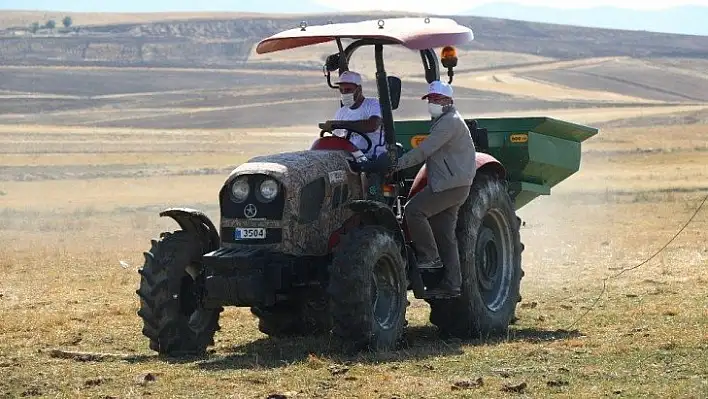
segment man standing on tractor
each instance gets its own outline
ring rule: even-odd
[[[368,98],[363,95],[361,74],[351,71],[344,71],[337,80],[343,106],[336,113],[333,120],[325,121],[325,129],[331,131],[332,125],[340,121],[355,121],[356,130],[363,132],[371,139],[372,146],[365,154],[367,158],[372,159],[381,154],[386,152],[383,135],[381,111],[379,101],[375,98]],[[368,145],[365,139],[356,134],[351,134],[350,141],[361,150],[365,151]],[[347,133],[345,129],[336,129],[331,132],[338,137],[345,137]]]
[[[476,173],[476,151],[469,129],[464,120],[453,105],[453,89],[448,83],[434,80],[429,86],[429,92],[421,98],[428,99],[429,114],[433,117],[429,136],[418,146],[399,158],[395,170],[398,171],[425,162],[428,175],[428,185],[408,201],[405,208],[405,219],[417,256],[419,269],[434,269],[445,268],[445,276],[438,286],[426,292],[426,296],[447,298],[460,296],[462,281],[457,239],[455,234],[458,211],[467,198]]]

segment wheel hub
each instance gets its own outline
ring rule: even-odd
[[[372,305],[375,322],[383,329],[388,329],[393,327],[396,321],[396,316],[399,312],[401,304],[399,298],[399,292],[400,288],[396,285],[393,265],[392,260],[387,257],[382,257],[377,263],[374,268],[374,273],[372,277],[372,288],[373,292],[372,299]]]
[[[180,288],[180,292],[177,300],[179,301],[180,309],[183,315],[190,316],[197,310],[197,306],[198,300],[196,296],[196,285],[194,281],[191,276],[185,273],[181,280]]]
[[[196,330],[200,330],[204,324],[209,322],[209,311],[201,307],[200,302],[200,292],[197,281],[195,279],[190,273],[185,272],[181,280],[180,288],[180,292],[176,299],[179,301],[179,307],[181,314],[187,318],[190,326]]]
[[[510,229],[501,211],[492,208],[485,217],[478,234],[475,253],[475,262],[478,286],[485,304],[490,311],[497,311],[506,303],[509,293],[509,286],[513,273],[512,260],[510,254],[512,250],[512,245]]]
[[[482,245],[479,245],[482,249],[479,254],[481,258],[478,263],[479,267],[478,269],[479,281],[480,286],[486,291],[493,290],[495,281],[498,276],[498,267],[499,258],[497,245],[492,238]]]

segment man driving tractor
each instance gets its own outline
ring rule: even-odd
[[[149,349],[168,356],[204,355],[214,342],[225,306],[250,307],[261,332],[274,338],[329,333],[344,349],[397,350],[405,341],[409,290],[419,299],[459,296],[452,300],[429,300],[429,320],[443,335],[484,340],[506,334],[520,299],[522,241],[517,209],[579,170],[582,141],[598,133],[597,129],[549,118],[488,118],[481,123],[496,129],[477,128],[475,119],[463,120],[453,104],[453,89],[439,81],[444,67],[451,82],[458,62],[455,48],[474,40],[472,30],[447,18],[410,17],[308,26],[306,22],[260,40],[255,52],[263,54],[336,41],[337,52],[327,56],[323,69],[328,87],[340,89],[343,106],[336,117],[350,119],[317,124],[322,130],[310,149],[257,155],[233,168],[218,190],[219,221],[215,224],[203,211],[186,207],[170,207],[158,213],[180,225],[151,240],[140,275],[138,316],[143,320],[142,333],[149,341]],[[401,79],[387,74],[384,48],[397,45],[420,53],[428,93],[425,97],[432,119],[396,120],[393,115],[401,101]],[[335,80],[331,73],[348,69],[348,59],[360,48],[373,49],[378,104],[369,106],[361,91],[361,77],[350,72]],[[349,138],[364,138],[366,152],[378,156],[366,162]],[[325,137],[332,127],[347,131],[344,138]],[[429,271],[418,271],[419,260]],[[549,145],[558,151],[542,151]],[[442,48],[438,60],[434,49]],[[354,40],[344,47],[343,39]]]
[[[445,267],[445,277],[441,284],[426,292],[426,296],[435,297],[456,297],[460,295],[462,281],[457,239],[455,233],[458,211],[467,198],[476,173],[476,151],[469,129],[462,117],[453,105],[453,89],[448,83],[434,80],[429,86],[429,92],[421,98],[428,100],[429,113],[433,119],[428,137],[417,147],[408,152],[398,159],[395,171],[399,171],[421,163],[425,161],[428,174],[428,185],[409,200],[405,207],[405,220],[418,257],[418,267],[422,269],[435,269]]]
[[[343,106],[336,113],[333,119],[324,123],[325,130],[331,130],[332,125],[340,121],[356,121],[356,131],[362,131],[371,139],[372,145],[370,149],[363,154],[368,158],[372,159],[381,154],[386,152],[383,136],[381,110],[379,101],[375,98],[367,97],[363,95],[361,75],[352,71],[345,71],[340,76],[337,82],[339,89]],[[358,135],[352,135],[350,141],[362,151],[366,150],[367,144],[366,140]],[[345,129],[336,129],[331,133],[340,137],[345,137],[347,132]]]

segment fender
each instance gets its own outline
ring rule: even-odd
[[[201,239],[204,253],[209,252],[219,249],[220,241],[219,233],[216,228],[206,214],[198,210],[187,208],[168,208],[159,213],[159,217],[169,217],[176,221],[182,230],[195,233]]]
[[[353,224],[359,225],[362,224],[370,224],[369,220],[376,224],[380,225],[392,232],[396,240],[401,246],[402,255],[407,259],[407,248],[404,235],[393,211],[384,204],[376,201],[366,200],[355,200],[346,205],[350,209],[357,213],[341,228],[333,233],[329,240],[331,249],[339,242],[339,235],[344,231],[354,227]]]
[[[507,172],[503,164],[490,154],[480,152],[476,154],[476,169],[477,173],[486,173],[490,172],[497,175],[501,179],[505,179],[507,176]]]
[[[348,207],[355,212],[372,217],[375,223],[381,225],[394,233],[395,237],[402,245],[405,243],[401,228],[395,215],[389,207],[381,202],[369,200],[355,200],[348,204]]]
[[[505,167],[495,158],[491,155],[484,153],[478,152],[475,157],[476,163],[476,174],[487,173],[495,174],[501,179],[505,179],[507,174]],[[407,198],[410,199],[414,195],[421,191],[427,184],[428,180],[427,168],[425,164],[424,164],[415,176],[412,186]]]

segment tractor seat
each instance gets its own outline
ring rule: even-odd
[[[488,130],[485,128],[479,128],[477,120],[473,119],[469,119],[465,121],[470,131],[470,133],[477,151],[480,152],[488,152],[489,148],[488,135]]]
[[[356,146],[348,140],[337,137],[331,136],[327,136],[325,137],[321,137],[315,140],[311,146],[310,150],[341,150],[350,152],[354,152],[358,150]]]

